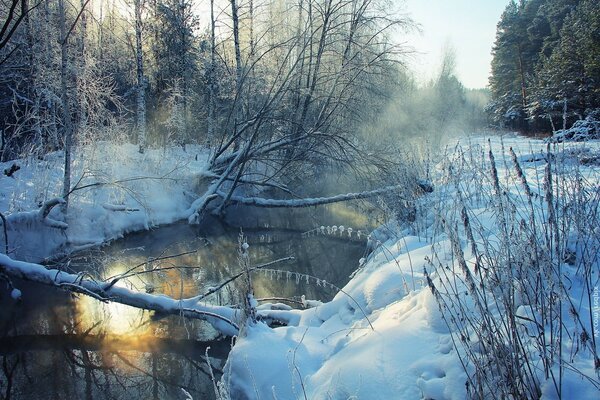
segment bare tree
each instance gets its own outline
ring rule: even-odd
[[[294,179],[295,171],[305,175],[315,166],[338,163],[357,168],[362,161],[371,168],[375,165],[385,166],[385,162],[369,156],[353,138],[361,115],[369,111],[364,105],[369,84],[380,75],[392,71],[399,62],[404,49],[389,42],[387,32],[398,26],[404,26],[408,21],[391,17],[384,13],[375,0],[304,0],[298,3],[298,9],[284,9],[281,21],[273,17],[267,23],[250,20],[246,26],[240,18],[237,1],[231,0],[233,44],[230,49],[234,62],[230,69],[235,72],[235,95],[228,113],[231,118],[215,144],[209,167],[214,176],[208,190],[190,209],[190,221],[196,220],[209,203],[220,198],[219,213],[233,200],[235,190],[274,189],[286,191],[286,181]],[[286,16],[298,14],[298,24],[292,27],[286,26]],[[249,44],[242,43],[242,37],[248,38]],[[253,18],[253,12],[245,14],[247,18]],[[244,103],[244,113],[237,112]],[[251,32],[243,31],[244,26]]]
[[[134,0],[135,28],[135,44],[136,66],[137,76],[136,99],[136,115],[137,141],[140,153],[144,153],[146,146],[146,110],[145,89],[146,83],[145,81],[142,42],[142,0]]]
[[[28,0],[9,0],[8,4],[4,3],[1,6],[7,8],[7,10],[2,10],[3,15],[3,19],[0,24],[0,52],[8,45],[11,39],[21,24],[30,12],[40,4],[40,2],[35,1],[31,7]],[[0,65],[8,59],[14,50],[5,55],[0,61]]]
[[[71,187],[71,151],[73,139],[73,124],[71,114],[68,92],[68,87],[67,83],[69,79],[67,69],[68,57],[67,50],[68,40],[70,32],[67,31],[65,8],[65,4],[64,0],[58,0],[59,14],[60,35],[61,55],[61,71],[60,75],[61,87],[61,94],[63,125],[64,151],[64,173],[62,195],[66,200],[63,209],[66,212],[68,205],[68,197]]]

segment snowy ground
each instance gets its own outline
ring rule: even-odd
[[[78,247],[96,244],[120,237],[126,233],[187,218],[186,210],[198,196],[194,191],[200,190],[196,186],[206,164],[207,156],[206,150],[193,146],[158,149],[150,149],[143,154],[138,153],[137,146],[129,144],[96,143],[92,146],[79,147],[75,149],[73,159],[72,186],[78,188],[71,194],[68,217],[65,222],[70,226],[65,232],[36,223],[8,223],[9,256],[22,260],[38,261]],[[0,174],[0,211],[6,216],[37,210],[44,202],[60,196],[62,188],[63,170],[63,156],[61,151],[46,155],[43,159],[33,157],[0,164],[0,172],[9,169],[15,163],[21,168],[10,177]],[[60,220],[59,207],[55,207],[50,216]],[[4,244],[4,233],[0,232],[1,243]]]
[[[249,328],[246,336],[238,340],[229,358],[225,386],[230,388],[232,398],[291,399],[462,399],[467,397],[467,377],[454,346],[458,338],[457,332],[449,330],[434,296],[428,287],[423,271],[427,268],[439,293],[448,294],[442,281],[447,275],[435,271],[435,266],[454,271],[457,262],[440,220],[454,220],[459,212],[456,206],[460,188],[461,202],[470,206],[472,218],[477,218],[479,243],[490,244],[500,235],[496,215],[489,203],[493,200],[486,139],[472,138],[447,151],[432,178],[436,185],[436,192],[421,199],[419,220],[412,227],[395,228],[395,236],[381,244],[343,290],[330,302],[305,311],[294,311],[295,318],[285,317],[293,325],[272,330],[261,324]],[[491,141],[501,183],[509,198],[524,199],[511,163],[509,147],[514,149],[536,196],[542,196],[546,146],[543,142],[508,136],[501,140],[497,137]],[[563,357],[568,365],[562,372],[562,398],[593,399],[600,393],[598,370],[594,371],[593,353],[579,344],[576,336],[564,340]],[[600,153],[600,144],[569,144],[551,149],[556,154],[568,154],[557,168],[566,176],[577,173],[589,190],[597,193],[600,171],[596,158]],[[598,321],[591,322],[590,304],[582,294],[584,283],[574,268],[564,264],[564,276],[570,287],[564,301],[572,300],[588,331],[594,326],[598,342]],[[527,347],[532,354],[532,364],[544,398],[558,398],[552,382],[545,379],[533,347]],[[460,241],[471,271],[475,263],[465,237]],[[565,333],[582,331],[573,318],[565,317]],[[597,253],[590,280],[598,288]],[[491,311],[499,321],[504,311],[492,306]],[[281,317],[281,312],[262,310],[264,315]],[[515,303],[519,310],[528,310],[527,302]],[[485,398],[494,398],[499,394],[491,392]],[[457,286],[465,288],[459,278]],[[513,204],[526,205],[525,200]],[[536,213],[544,213],[541,205]]]
[[[450,295],[447,270],[456,277],[454,289],[468,297],[456,255],[445,227],[460,222],[460,205],[467,206],[483,256],[483,267],[496,268],[494,255],[501,250],[501,234],[485,138],[473,138],[447,150],[431,170],[436,190],[420,199],[417,222],[409,226],[390,225],[387,236],[332,301],[303,311],[259,307],[259,313],[263,318],[285,320],[289,326],[272,329],[261,323],[248,327],[232,351],[219,390],[233,398],[290,399],[463,399],[467,397],[467,374],[462,367],[467,358],[457,343],[457,332],[450,326],[428,284],[425,267],[440,298]],[[71,210],[65,235],[53,228],[35,226],[25,232],[22,227],[9,230],[10,250],[12,258],[38,260],[62,251],[67,242],[74,246],[100,242],[136,230],[184,218],[192,201],[195,182],[202,173],[207,155],[198,149],[152,150],[141,156],[133,146],[108,145],[85,149],[76,155],[75,182],[83,175],[79,187],[100,182],[104,184],[77,191],[71,202]],[[561,356],[565,361],[562,379],[562,398],[596,399],[600,386],[589,339],[579,341],[583,328],[594,334],[594,347],[598,340],[597,309],[592,309],[598,295],[597,228],[589,225],[586,252],[594,251],[589,278],[583,278],[577,265],[559,265],[564,281],[569,283],[568,290],[560,294],[563,303],[565,337]],[[543,171],[547,164],[545,143],[515,137],[493,137],[491,143],[509,216],[527,216],[528,203],[511,162],[508,148],[513,147],[536,200],[544,198]],[[0,177],[0,211],[6,215],[37,209],[40,203],[59,195],[61,182],[60,153],[55,153],[42,160],[21,160],[14,178]],[[560,144],[551,149],[558,182],[576,182],[593,201],[582,205],[596,214],[600,177],[600,143]],[[541,362],[532,351],[532,364],[544,398],[558,398],[554,386],[542,373]],[[456,228],[468,267],[474,275],[475,256],[463,231]],[[537,311],[521,298],[514,302],[516,312],[526,316]],[[548,212],[543,201],[535,201],[533,214],[542,221]],[[490,311],[494,318],[502,319],[503,308],[491,306]],[[577,259],[583,256],[573,233],[573,250]],[[585,286],[597,290],[586,301]],[[570,317],[569,302],[580,322]],[[310,282],[323,285],[322,281],[309,277]],[[466,307],[473,307],[473,302],[465,300]],[[10,168],[10,162],[0,168]]]

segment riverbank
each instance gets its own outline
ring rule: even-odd
[[[249,328],[231,351],[222,388],[224,397],[239,398],[310,399],[352,398],[361,399],[462,399],[472,397],[496,398],[507,396],[554,398],[594,398],[600,389],[597,361],[598,322],[593,297],[599,282],[598,192],[600,143],[568,144],[547,148],[545,143],[514,136],[466,139],[445,153],[432,169],[436,191],[419,200],[417,223],[392,229],[395,234],[377,249],[331,302],[303,311],[294,311],[288,326],[271,330],[260,323]],[[264,310],[263,314],[281,318],[281,314]]]
[[[72,192],[69,198],[69,211],[66,219],[56,206],[50,212],[49,217],[66,223],[69,228],[63,229],[48,226],[37,219],[35,213],[46,201],[61,197],[63,170],[63,152],[50,153],[42,158],[30,157],[0,164],[0,171],[9,171],[15,165],[19,168],[9,177],[5,175],[0,176],[0,212],[9,218],[7,229],[9,257],[32,262],[39,262],[51,257],[103,243],[123,236],[128,233],[170,223],[187,218],[186,210],[199,195],[197,185],[205,169],[209,151],[198,146],[174,147],[163,149],[149,149],[141,155],[135,145],[100,142],[93,145],[74,148],[72,168]],[[0,231],[0,237],[3,248],[6,241],[4,233]],[[29,216],[23,220],[18,218],[19,214]]]
[[[559,398],[592,398],[600,388],[595,362],[598,327],[594,318],[600,244],[598,215],[600,146],[598,142],[552,145],[512,136],[467,139],[440,155],[429,168],[436,190],[417,201],[415,223],[389,226],[385,236],[371,235],[377,247],[330,303],[304,302],[313,308],[301,311],[267,303],[258,307],[258,316],[264,321],[277,321],[288,325],[272,329],[262,322],[249,326],[237,340],[224,369],[225,374],[217,389],[221,397],[241,398],[316,399],[343,398],[377,399],[386,398],[410,399],[415,398],[456,399],[480,396],[490,398],[518,393],[526,397]],[[149,198],[145,201],[119,185],[99,185],[121,193],[117,202],[108,195],[82,191],[83,216],[94,216],[93,209],[102,213],[104,230],[87,240],[124,232],[177,217],[191,201],[183,191],[192,189],[194,177],[202,173],[202,157],[179,155],[194,167],[177,169],[178,178],[158,180],[171,185],[167,191],[147,177],[132,182],[145,186],[135,189]],[[302,280],[305,284],[332,287],[318,274],[287,274],[269,270],[260,275],[266,279]],[[141,204],[152,205],[144,208],[145,218],[140,218],[141,211],[117,211]],[[134,153],[128,172],[143,170],[136,163]],[[340,227],[327,227],[317,231],[341,233]],[[181,165],[172,159],[163,166],[174,165]],[[123,173],[127,170],[122,166],[111,166]],[[11,202],[18,204],[19,196],[13,196]],[[251,242],[247,251],[255,251]]]

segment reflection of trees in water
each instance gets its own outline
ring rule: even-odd
[[[27,352],[2,356],[3,373],[2,398],[53,399],[93,399],[157,398],[162,399],[175,398],[184,398],[182,388],[188,392],[195,398],[209,399],[213,397],[212,386],[205,362],[186,357],[169,354],[92,351],[69,349],[38,352]],[[219,376],[218,370],[214,368],[215,375]]]
[[[173,339],[170,337],[187,337],[181,331],[187,329],[193,338],[199,328],[188,323],[186,329],[178,319],[165,319],[158,322],[155,330],[161,332],[161,337],[150,335],[112,335],[106,332],[100,321],[90,327],[78,320],[75,308],[64,305],[56,305],[41,311],[27,313],[35,319],[23,319],[19,312],[20,305],[13,302],[3,293],[0,298],[3,304],[11,304],[13,319],[3,320],[0,342],[0,354],[2,358],[2,372],[0,376],[0,398],[55,399],[69,399],[184,398],[182,388],[196,398],[208,399],[214,397],[212,385],[204,356],[205,348],[210,345],[211,364],[216,367],[213,372],[218,376],[229,347],[229,342],[202,342],[191,339]]]
[[[210,344],[211,362],[218,377],[229,349],[229,342],[200,342],[198,338],[212,338],[215,333],[202,322],[175,318],[151,318],[148,312],[134,311],[134,316],[116,331],[114,324],[120,310],[93,300],[75,299],[69,294],[18,281],[23,294],[21,303],[15,303],[4,288],[0,288],[0,353],[3,370],[0,374],[0,398],[55,399],[72,399],[185,398],[182,388],[196,398],[207,399],[214,398],[213,387],[204,357],[205,346]],[[168,267],[172,269],[144,274],[123,282],[143,291],[149,288],[156,293],[166,293],[174,297],[197,295],[241,272],[237,260],[237,237],[240,229],[212,226],[210,232],[196,231],[187,225],[162,228],[142,234],[133,235],[106,248],[90,250],[60,263],[61,268],[70,272],[89,271],[99,280],[120,273],[150,258],[196,250],[195,253],[146,266],[142,269]],[[297,260],[275,267],[317,277],[342,287],[364,252],[364,244],[326,236],[302,238],[300,229],[270,229],[246,229],[250,249],[251,263],[255,265],[294,255]],[[312,299],[330,300],[335,293],[331,289],[292,279],[271,280],[269,276],[256,271],[254,279],[256,297],[298,297],[303,294]],[[226,305],[240,304],[239,282],[234,282],[206,300]]]

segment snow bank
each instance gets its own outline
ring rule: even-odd
[[[453,330],[427,283],[424,268],[428,270],[431,282],[444,297],[453,293],[445,289],[448,277],[461,273],[449,237],[444,233],[443,224],[460,218],[459,198],[467,205],[479,228],[476,234],[485,242],[490,255],[501,247],[502,234],[499,229],[497,213],[490,205],[493,182],[489,175],[489,163],[485,162],[488,146],[493,149],[504,195],[515,203],[528,206],[511,163],[510,147],[514,149],[535,197],[544,195],[543,177],[547,159],[546,144],[540,141],[531,141],[514,136],[488,140],[481,138],[470,139],[437,166],[436,193],[423,198],[420,205],[421,219],[429,222],[428,230],[418,235],[400,227],[384,229],[372,237],[378,248],[331,302],[304,311],[258,310],[261,316],[275,318],[285,313],[291,326],[271,329],[262,323],[249,327],[245,337],[239,338],[230,355],[223,382],[231,398],[308,399],[461,399],[468,397],[468,376],[463,367],[466,362],[468,372],[474,372],[459,342],[461,333]],[[593,369],[593,355],[586,348],[573,355],[572,341],[565,339],[563,355],[574,369],[563,368],[563,398],[591,398],[598,393],[598,378]],[[562,174],[576,173],[591,191],[598,187],[600,170],[581,162],[580,154],[600,153],[599,143],[588,143],[585,148],[576,144],[553,149],[552,160],[560,160]],[[578,278],[576,268],[563,268],[564,274],[570,285],[569,294],[573,300],[579,300],[584,282]],[[553,382],[544,379],[539,360],[532,360],[543,398],[556,398]],[[460,244],[472,274],[475,261],[466,237],[460,236]],[[469,298],[466,285],[461,277],[455,283],[466,305],[474,310],[475,302]],[[526,326],[532,311],[525,303],[516,312]],[[589,307],[577,302],[577,313],[587,314],[582,323],[591,326]],[[564,318],[565,332],[578,332],[577,323],[571,318]],[[490,307],[496,318],[503,318],[501,307]],[[529,215],[526,208],[513,210],[518,215]],[[454,170],[460,178],[448,177],[448,170]],[[536,215],[545,215],[548,209],[535,209]],[[576,369],[593,378],[586,381]],[[569,307],[565,299],[565,316]],[[594,279],[598,282],[597,270]]]
[[[133,231],[141,230],[187,218],[186,212],[195,197],[196,183],[204,171],[208,156],[207,151],[197,146],[175,147],[164,149],[149,149],[141,155],[135,145],[101,142],[93,145],[74,148],[73,156],[72,179],[73,191],[69,200],[69,212],[66,218],[60,213],[60,206],[53,209],[48,217],[67,223],[69,229],[60,229],[40,223],[24,223],[23,214],[39,208],[46,201],[60,196],[62,188],[63,158],[61,151],[49,154],[42,159],[31,157],[0,164],[0,170],[9,169],[14,163],[21,168],[10,176],[0,175],[0,211],[8,218],[7,229],[10,256],[19,260],[35,261],[83,247],[99,244]],[[4,253],[5,234],[0,228],[0,242]]]

